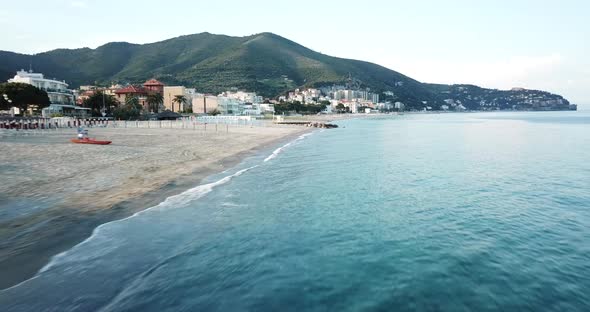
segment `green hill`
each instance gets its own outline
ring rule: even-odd
[[[35,71],[44,73],[48,77],[56,77],[61,80],[66,80],[73,88],[84,84],[139,83],[154,77],[168,84],[179,84],[196,88],[201,92],[218,93],[233,87],[254,91],[266,97],[274,97],[298,87],[311,86],[315,87],[345,84],[350,75],[359,81],[362,88],[369,88],[374,92],[392,91],[395,95],[389,100],[401,101],[410,107],[418,108],[428,105],[436,108],[443,104],[444,96],[436,86],[422,83],[390,69],[371,63],[328,56],[311,50],[292,41],[271,33],[265,33],[244,37],[234,37],[202,33],[179,37],[159,42],[141,45],[122,42],[109,43],[94,49],[60,49],[34,55],[27,55],[0,51],[0,80],[5,80],[12,76],[16,70],[29,67],[32,62]]]
[[[169,84],[182,84],[206,92],[216,93],[235,87],[256,91],[267,97],[273,97],[298,87],[344,84],[349,74],[362,82],[362,86],[377,91],[393,90],[402,99],[409,103],[418,103],[437,100],[435,94],[421,83],[401,74],[378,65],[366,62],[337,58],[318,53],[277,35],[266,33],[245,37],[233,37],[203,33],[184,36],[150,44],[110,43],[94,49],[60,49],[38,54],[33,56],[0,51],[0,76],[3,81],[13,75],[16,70],[29,67],[32,62],[35,71],[42,72],[48,77],[57,77],[70,83],[72,87],[86,84],[118,82],[123,83],[139,83],[153,77]]]

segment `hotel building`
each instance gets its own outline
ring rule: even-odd
[[[68,84],[64,81],[60,81],[53,79],[46,79],[42,73],[35,73],[31,71],[19,70],[13,78],[8,80],[9,83],[23,83],[32,85],[46,92],[48,95],[51,105],[42,111],[44,117],[50,117],[51,115],[60,114],[64,116],[71,116],[84,117],[89,114],[89,109],[83,108],[76,105],[74,93],[68,89]]]

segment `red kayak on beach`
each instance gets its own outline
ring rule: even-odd
[[[112,143],[112,141],[104,141],[87,138],[81,139],[74,138],[69,140],[73,143],[80,144],[88,144],[103,145],[107,145]]]

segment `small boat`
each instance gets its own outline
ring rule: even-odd
[[[80,139],[74,138],[69,140],[73,143],[80,144],[88,144],[103,145],[107,145],[112,143],[112,141],[107,141],[97,140],[88,138]]]

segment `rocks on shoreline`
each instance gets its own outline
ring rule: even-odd
[[[319,122],[299,121],[284,121],[280,122],[276,122],[276,124],[289,125],[299,125],[307,127],[321,128],[330,129],[334,128],[338,128],[338,125],[334,124]]]

